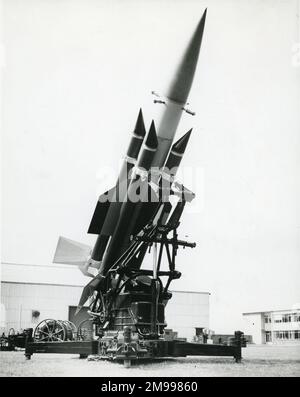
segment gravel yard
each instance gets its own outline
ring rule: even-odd
[[[88,361],[84,359],[78,359],[78,355],[46,354],[33,354],[31,361],[25,360],[24,351],[10,352],[0,352],[0,377],[23,376],[48,377],[54,376],[71,377],[83,376],[102,377],[118,376],[135,377],[143,376],[150,377],[160,376],[167,377],[182,377],[186,376],[199,377],[219,376],[224,377],[231,376],[235,377],[242,376],[256,376],[260,377],[267,376],[277,377],[284,376],[291,376],[295,377],[300,375],[300,346],[252,346],[243,349],[243,363],[235,364],[232,358],[204,357],[190,357],[149,362],[137,363],[129,369],[124,368],[122,364],[103,361]]]

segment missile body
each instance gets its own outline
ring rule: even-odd
[[[127,200],[123,202],[116,227],[115,232],[112,237],[102,264],[102,274],[104,275],[113,264],[115,260],[119,258],[128,247],[130,243],[129,237],[133,229],[136,224],[138,211],[137,209],[141,207],[143,200],[147,200],[148,194],[148,180],[143,178],[143,173],[147,172],[150,168],[157,148],[157,140],[154,122],[152,122],[150,129],[140,154],[137,166],[137,172],[134,177],[130,182],[128,189],[128,195]],[[137,201],[134,200],[137,195],[139,196]]]
[[[170,192],[171,185],[177,172],[177,171],[182,159],[187,145],[192,131],[191,128],[187,133],[176,142],[172,146],[168,157],[164,167],[163,168],[161,175],[160,185],[161,191],[162,200],[165,201],[167,200]]]
[[[103,222],[99,221],[100,217],[98,212],[103,211],[103,206],[98,201],[88,232],[93,234],[94,233],[99,234],[92,252],[91,259],[92,263],[99,262],[99,266],[103,256],[110,236],[113,232],[115,228],[121,208],[122,203],[126,195],[129,182],[129,175],[137,160],[144,137],[146,133],[142,112],[142,110],[140,109],[135,128],[132,134],[125,158],[117,181],[116,186],[111,195],[106,197],[109,205],[106,215]]]
[[[154,158],[153,161],[152,167],[162,167],[165,162],[176,132],[179,123],[186,104],[195,73],[197,63],[201,45],[205,23],[206,15],[206,9],[193,35],[183,56],[167,92],[165,103],[158,106],[163,106],[163,108],[160,119],[157,123],[157,129],[158,149]]]

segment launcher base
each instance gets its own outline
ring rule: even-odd
[[[134,362],[142,360],[161,359],[191,356],[222,356],[233,357],[236,362],[241,362],[242,356],[242,347],[246,346],[242,332],[236,331],[230,345],[203,344],[187,342],[180,340],[166,340],[162,338],[156,339],[141,339],[137,333],[116,333],[110,332],[97,340],[87,341],[38,342],[28,339],[25,348],[25,356],[28,360],[35,353],[79,354],[80,358],[88,358],[90,360],[102,360],[123,361],[125,366],[128,367]]]

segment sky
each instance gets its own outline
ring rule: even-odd
[[[7,0],[2,2],[2,129],[1,140],[2,262],[41,264],[47,266],[51,263],[59,235],[92,245],[95,240],[87,231],[99,194],[112,187],[140,106],[143,110],[147,128],[157,112],[151,94],[152,90],[163,94],[180,57],[204,10],[208,8],[205,30],[197,69],[189,101],[195,116],[184,114],[175,137],[181,136],[193,126],[192,136],[182,162],[182,176],[186,185],[196,193],[196,199],[184,213],[179,231],[181,236],[197,243],[197,248],[178,252],[177,267],[184,275],[173,283],[173,289],[211,292],[210,324],[219,332],[231,332],[242,325],[241,312],[291,308],[300,302],[300,155],[300,55],[299,0],[215,0],[205,1],[69,0]],[[115,173],[107,178],[107,172],[112,169]]]

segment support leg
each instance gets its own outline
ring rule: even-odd
[[[234,356],[236,364],[237,363],[241,363],[242,359],[242,340],[243,332],[239,331],[236,331],[235,333],[235,337],[234,341],[235,351]]]

